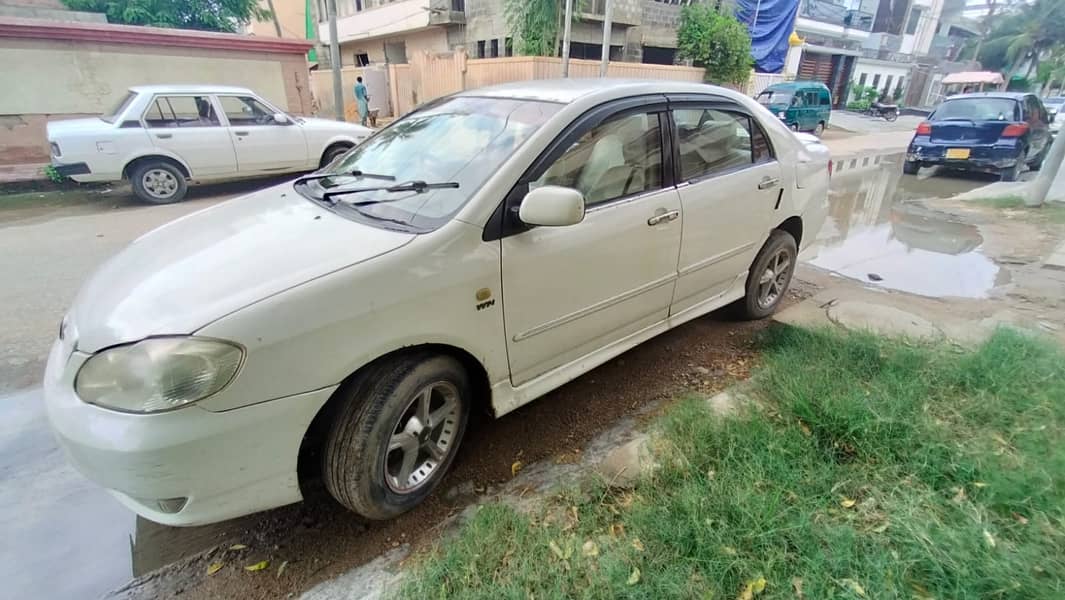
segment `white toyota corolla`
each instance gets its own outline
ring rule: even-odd
[[[731,90],[681,82],[602,80],[529,81],[466,92],[431,102],[368,139],[323,171],[180,218],[136,240],[91,276],[64,320],[48,364],[44,390],[50,421],[77,468],[143,517],[166,524],[194,526],[300,501],[300,476],[320,475],[339,503],[371,519],[391,518],[415,506],[438,484],[456,455],[471,409],[503,415],[657,334],[730,303],[749,319],[767,316],[778,306],[789,284],[799,250],[814,240],[827,211],[828,150],[812,137],[799,138],[756,102]]]
[[[181,201],[185,197],[188,179],[206,181],[306,171],[322,167],[369,136],[373,131],[357,124],[287,115],[248,89],[222,86],[158,85],[132,87],[111,111],[99,117],[48,122],[47,131],[53,169],[78,182],[129,181],[137,198],[157,204]]]

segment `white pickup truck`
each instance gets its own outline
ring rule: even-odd
[[[214,180],[313,170],[328,163],[368,137],[373,131],[360,125],[322,119],[297,117],[283,112],[248,89],[223,86],[156,85],[131,87],[111,112],[100,117],[57,121],[46,126],[53,166],[58,173],[79,182],[92,182],[129,180],[137,197],[149,203],[171,203],[184,199],[188,180]]]

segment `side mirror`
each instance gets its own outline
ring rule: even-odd
[[[519,210],[519,217],[525,224],[544,226],[566,226],[578,224],[583,220],[585,213],[585,205],[583,195],[575,189],[556,186],[544,186],[535,189],[526,194],[521,203]]]
[[[274,113],[273,118],[274,122],[280,125],[286,125],[291,123],[291,122],[287,115],[283,113]]]

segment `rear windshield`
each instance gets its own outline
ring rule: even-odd
[[[934,113],[930,119],[939,121],[954,120],[979,121],[1020,121],[1019,105],[1014,99],[1006,98],[975,97],[977,98],[963,98],[945,101]]]
[[[791,91],[775,90],[765,90],[757,96],[757,101],[764,105],[785,105],[790,104],[793,95]]]
[[[118,101],[110,111],[100,116],[101,119],[109,123],[114,123],[138,95],[134,92],[130,91]]]

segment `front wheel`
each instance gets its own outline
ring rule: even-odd
[[[341,156],[350,150],[352,146],[344,144],[336,144],[326,149],[321,158],[319,167],[323,168],[333,162],[337,158]]]
[[[889,122],[893,122],[897,120],[899,114],[895,111],[888,111],[883,114],[884,118]]]
[[[825,130],[825,122],[819,122],[814,129],[813,134],[818,137],[822,136]]]
[[[797,247],[795,239],[787,232],[780,230],[773,230],[769,238],[754,260],[746,281],[746,294],[738,306],[741,317],[751,320],[765,318],[773,313],[783,298],[792,278],[797,260]]]
[[[343,402],[327,438],[323,455],[323,479],[330,494],[341,504],[366,518],[381,520],[395,517],[413,508],[425,499],[440,482],[453,461],[465,430],[470,409],[471,393],[468,377],[461,364],[452,357],[427,355],[402,356],[370,367],[342,388]]]
[[[159,160],[152,160],[137,165],[130,173],[130,179],[134,193],[140,200],[154,204],[167,204],[181,201],[187,193],[187,183],[184,175],[178,167],[170,162]]]

